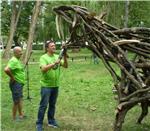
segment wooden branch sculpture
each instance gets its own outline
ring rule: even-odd
[[[103,20],[103,16],[99,19],[96,18],[94,13],[90,13],[86,8],[78,6],[60,6],[53,9],[56,14],[56,19],[57,31],[60,38],[64,39],[63,31],[61,26],[66,22],[65,26],[68,26],[68,32],[69,38],[66,44],[67,46],[72,45],[78,45],[84,46],[88,48],[93,52],[97,54],[97,55],[102,61],[110,73],[114,81],[114,85],[116,92],[118,96],[118,103],[115,122],[114,127],[114,131],[121,131],[122,125],[127,112],[138,103],[141,103],[142,112],[137,122],[140,123],[147,114],[148,112],[148,107],[150,104],[150,28],[139,27],[120,29],[109,24]],[[119,68],[121,73],[117,73],[113,66],[112,62],[116,64]]]

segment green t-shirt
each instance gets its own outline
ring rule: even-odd
[[[8,68],[9,67],[15,79],[18,83],[25,84],[25,72],[23,68],[23,65],[20,60],[15,57],[13,57],[9,60],[8,64]]]
[[[54,87],[59,87],[59,83],[60,69],[60,65],[57,65],[59,66],[55,69],[50,69],[46,72],[42,72],[41,79],[41,81],[40,82],[42,87],[51,87],[49,88]],[[55,63],[57,59],[58,61],[58,55],[55,54],[51,56],[47,55],[49,54],[45,54],[41,56],[40,59],[40,67],[50,64],[54,63],[54,61]],[[63,64],[63,61],[61,61],[61,64]]]

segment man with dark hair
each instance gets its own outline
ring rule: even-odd
[[[61,66],[62,66],[67,69],[68,65],[66,53],[66,52],[64,53],[63,60],[60,59],[59,55],[55,54],[56,49],[55,44],[53,41],[47,41],[45,45],[46,53],[40,57],[40,66],[41,72],[42,74],[40,84],[41,82],[41,99],[39,108],[38,113],[38,118],[36,122],[36,125],[37,131],[42,131],[42,127],[45,113],[48,105],[48,110],[47,114],[48,120],[48,126],[50,126],[56,128],[58,127],[58,125],[56,121],[54,116],[55,114],[55,106],[58,94],[59,85],[60,67]]]
[[[22,104],[23,90],[23,86],[25,82],[25,72],[22,64],[20,60],[21,54],[22,56],[22,51],[21,47],[17,46],[15,48],[14,46],[13,53],[14,51],[14,56],[10,59],[7,65],[4,70],[6,74],[10,77],[10,81],[9,85],[12,93],[13,102],[14,102],[12,110],[12,116],[13,120],[16,120],[16,115],[18,110],[19,115],[19,119],[23,119],[25,117],[22,111]]]

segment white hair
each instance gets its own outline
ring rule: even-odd
[[[13,48],[13,52],[15,53],[19,50],[22,50],[22,48],[18,46],[17,46]]]

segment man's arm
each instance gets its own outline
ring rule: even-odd
[[[46,66],[41,66],[41,68],[42,72],[46,72],[51,69],[53,68],[60,63],[60,62],[59,58],[57,61],[51,64],[45,65]]]
[[[4,70],[5,72],[10,78],[10,79],[12,82],[16,80],[15,79],[12,73],[10,68],[7,66],[7,68],[6,66]]]
[[[68,68],[68,63],[67,58],[68,56],[65,51],[64,56],[64,63],[61,65],[65,68]]]

